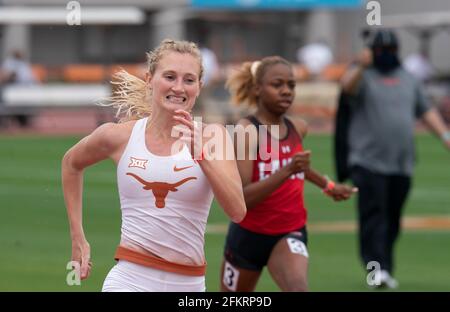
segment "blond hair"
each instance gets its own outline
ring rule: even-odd
[[[151,115],[152,111],[151,100],[151,95],[145,81],[133,75],[122,69],[113,75],[111,83],[113,88],[113,92],[112,96],[98,103],[99,105],[117,108],[116,115],[120,122],[139,119]],[[179,41],[165,38],[157,48],[147,53],[147,62],[148,72],[153,76],[156,70],[158,63],[167,52],[177,52],[183,54],[189,54],[198,59],[200,68],[199,77],[201,81],[203,74],[203,70],[201,53],[198,47],[195,43],[187,41]]]
[[[254,91],[254,86],[261,83],[264,76],[269,67],[278,64],[283,64],[291,67],[291,64],[283,58],[278,56],[270,56],[254,62],[245,62],[228,78],[225,86],[231,94],[231,99],[234,104],[241,105],[244,103],[248,104],[249,106],[253,106],[257,104],[259,100]]]

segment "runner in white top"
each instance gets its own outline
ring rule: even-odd
[[[213,195],[233,222],[241,222],[246,212],[241,183],[235,159],[228,160],[224,155],[215,155],[214,159],[201,157],[204,146],[209,140],[201,132],[202,127],[194,124],[190,112],[200,91],[202,74],[201,56],[195,44],[183,41],[164,40],[160,46],[147,55],[149,68],[145,82],[123,71],[116,75],[118,88],[110,103],[124,113],[120,123],[109,123],[101,126],[70,149],[64,157],[62,164],[62,181],[72,240],[72,260],[79,262],[81,266],[81,279],[87,278],[91,271],[90,247],[84,233],[82,223],[82,191],[83,169],[109,157],[117,164],[117,175],[122,213],[121,241],[115,257],[118,262],[108,275],[103,286],[103,291],[205,291],[204,277],[206,265],[204,254],[204,232]],[[179,138],[173,136],[173,128],[184,126],[181,149],[174,151],[174,144],[180,143]],[[232,145],[224,127],[216,125],[222,139],[219,144]],[[225,148],[216,150],[226,153]]]
[[[203,252],[204,234],[209,211],[213,197],[211,187],[199,164],[192,157],[187,146],[179,154],[168,156],[159,156],[152,153],[146,148],[145,140],[147,117],[136,122],[128,144],[118,164],[117,171],[117,177],[122,213],[122,241],[131,243],[147,250],[171,262],[199,265],[203,265],[205,261]]]

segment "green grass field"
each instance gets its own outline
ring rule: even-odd
[[[120,229],[120,213],[114,166],[112,162],[104,162],[88,169],[85,178],[84,217],[85,231],[91,246],[94,267],[91,277],[80,286],[70,286],[66,285],[67,263],[70,258],[70,246],[69,231],[60,182],[60,161],[65,151],[80,138],[23,138],[2,136],[0,140],[0,274],[0,291],[99,291],[106,274],[114,264],[113,255],[119,241]],[[401,291],[450,291],[450,230],[404,231],[397,246],[397,275]],[[359,262],[355,232],[338,232],[334,233],[310,231],[309,240],[310,263],[309,278],[311,291],[368,291],[365,281],[365,270]],[[410,216],[428,215],[450,215],[450,155],[435,138],[421,134],[418,138],[418,160],[413,191],[408,201],[405,213]],[[314,186],[308,185],[305,190],[310,223],[355,220],[354,200],[336,204],[324,196]],[[208,291],[217,291],[219,283],[219,270],[225,233],[206,233],[206,245],[205,250],[208,263],[207,286]],[[313,167],[333,177],[330,136],[311,135],[305,142],[307,148],[313,151]],[[226,224],[226,217],[215,203],[211,210],[208,224]],[[278,291],[268,274],[265,271],[256,290],[260,291]]]

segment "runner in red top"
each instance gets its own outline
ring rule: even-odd
[[[300,172],[291,175],[288,179],[258,204],[258,209],[253,209],[249,210],[244,220],[239,225],[245,229],[263,234],[272,235],[282,234],[300,229],[305,225],[307,216],[303,198],[304,173]],[[253,171],[251,181],[253,183],[267,179],[272,173],[280,169],[280,167],[286,167],[292,160],[295,154],[303,151],[302,145],[302,141],[293,124],[286,118],[283,119],[287,127],[287,133],[284,138],[278,140],[278,152],[273,155],[276,157],[266,160],[262,160],[260,153],[257,153],[257,158],[253,163]],[[267,139],[259,146],[259,150],[270,149],[270,133],[268,133]],[[259,129],[262,124],[253,115],[247,118]],[[267,144],[267,148],[264,147],[263,144]],[[264,127],[260,129],[264,132]],[[272,137],[272,141],[277,140]]]
[[[235,148],[238,166],[242,181],[247,209],[247,215],[241,223],[231,223],[228,231],[221,273],[221,290],[226,291],[253,291],[263,268],[267,265],[269,272],[282,291],[306,291],[308,259],[306,221],[307,217],[303,189],[305,179],[315,184],[335,200],[345,200],[358,190],[345,185],[337,184],[310,168],[310,151],[303,151],[303,141],[307,132],[307,124],[302,120],[288,119],[285,115],[295,96],[295,81],[291,64],[279,56],[265,58],[258,62],[246,63],[230,77],[227,83],[235,103],[246,103],[257,108],[254,115],[241,119],[238,123],[235,133]]]

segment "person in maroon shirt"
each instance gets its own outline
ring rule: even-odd
[[[266,265],[273,279],[282,291],[307,291],[307,275],[308,261],[306,221],[307,217],[303,189],[305,179],[315,184],[336,201],[349,199],[358,189],[345,185],[337,184],[310,168],[310,151],[303,151],[303,141],[307,132],[307,125],[303,120],[287,118],[286,112],[294,100],[296,84],[292,68],[289,62],[279,56],[272,56],[253,63],[247,62],[228,79],[227,86],[236,104],[246,103],[256,107],[256,113],[238,121],[235,132],[235,145],[238,167],[242,180],[248,213],[241,223],[230,223],[225,245],[224,258],[221,269],[221,291],[253,291],[263,269]],[[248,138],[240,145],[242,137]]]

